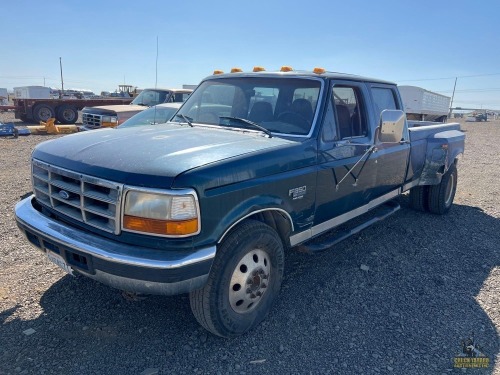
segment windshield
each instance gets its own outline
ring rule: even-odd
[[[164,123],[170,120],[177,111],[179,107],[167,107],[155,106],[138,113],[118,126],[118,128],[122,128],[138,126],[145,125],[151,125]]]
[[[209,80],[203,82],[187,100],[178,114],[186,116],[192,123],[217,125],[253,129],[257,128],[250,126],[245,126],[244,119],[257,124],[274,133],[297,135],[305,135],[309,134],[317,105],[321,84],[319,80],[299,78],[240,77]],[[181,116],[176,116],[173,121],[184,122]]]
[[[138,105],[148,106],[152,106],[166,102],[167,96],[169,96],[171,92],[160,90],[143,90],[132,102],[131,104]]]

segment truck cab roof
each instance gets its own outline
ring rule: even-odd
[[[302,77],[300,78],[309,77],[335,79],[368,82],[387,84],[395,85],[395,83],[389,81],[356,75],[344,73],[325,71],[321,73],[315,73],[314,71],[296,70],[290,71],[268,71],[248,72],[218,73],[218,72],[205,78],[204,80],[217,78],[236,77],[284,77],[282,76],[291,77]]]

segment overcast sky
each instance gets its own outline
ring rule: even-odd
[[[497,23],[500,4],[496,1],[357,1],[334,0],[298,1],[255,0],[249,1],[110,1],[17,0],[1,2],[1,20],[0,87],[11,89],[18,86],[43,85],[60,88],[59,56],[62,60],[65,88],[89,89],[97,93],[115,90],[119,84],[129,84],[142,88],[155,86],[156,47],[158,38],[157,87],[180,87],[184,84],[196,84],[216,69],[228,71],[233,67],[240,67],[247,71],[258,65],[275,71],[283,65],[289,65],[298,70],[311,70],[317,66],[333,71],[349,73],[390,80],[402,85],[415,85],[450,96],[457,76],[454,106],[500,109],[500,28]]]

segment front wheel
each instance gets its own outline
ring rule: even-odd
[[[457,172],[456,165],[452,164],[446,173],[442,176],[441,183],[437,185],[433,185],[429,187],[428,200],[428,207],[430,212],[436,214],[444,214],[448,212],[452,205],[456,190],[457,184]]]
[[[254,220],[248,220],[233,230],[221,244],[217,252],[207,283],[203,288],[190,292],[190,303],[193,314],[199,323],[210,332],[223,337],[233,337],[243,334],[256,326],[264,319],[271,308],[279,292],[283,276],[284,266],[284,254],[283,245],[278,235],[272,228],[265,224]]]

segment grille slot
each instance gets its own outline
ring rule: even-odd
[[[90,128],[98,128],[102,126],[101,120],[102,116],[98,115],[83,113],[82,116],[82,124]]]
[[[80,174],[44,163],[33,159],[32,166],[32,174],[33,190],[37,200],[41,204],[47,206],[64,215],[89,225],[111,233],[119,234],[120,230],[119,219],[121,198],[123,186],[114,182]]]

